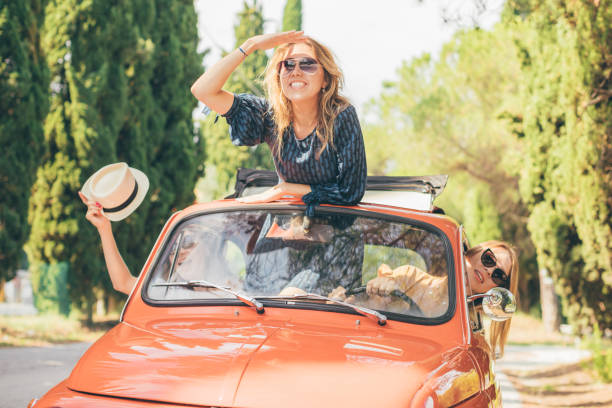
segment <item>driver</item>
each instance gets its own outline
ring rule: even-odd
[[[368,301],[373,308],[391,311],[404,312],[410,309],[409,303],[403,301],[396,294],[404,294],[416,303],[426,317],[433,317],[442,315],[448,309],[448,276],[434,276],[412,265],[403,265],[394,269],[383,263],[377,270],[377,277],[367,282],[366,291],[369,296]],[[515,293],[518,285],[518,261],[515,252],[509,244],[501,241],[487,241],[470,248],[466,253],[466,275],[472,294],[484,293],[494,287],[503,287]],[[346,290],[342,287],[338,287],[328,295],[349,302],[355,301],[352,296],[346,297]]]
[[[383,263],[379,267],[377,271],[377,277],[367,282],[366,291],[370,297],[374,297],[376,302],[383,305],[385,309],[400,312],[410,308],[410,305],[398,298],[393,296],[394,293],[404,294],[414,301],[426,317],[434,317],[443,315],[448,308],[448,276],[433,276],[413,265],[403,265],[394,269]]]

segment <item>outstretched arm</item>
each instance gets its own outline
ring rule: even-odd
[[[113,235],[110,221],[102,214],[101,206],[94,201],[90,200],[79,191],[79,196],[83,202],[88,208],[86,215],[86,219],[94,225],[97,229],[101,239],[104,256],[108,272],[115,290],[129,295],[137,280],[130,272],[119,252]]]
[[[264,192],[245,197],[238,198],[237,201],[245,203],[259,203],[270,202],[281,199],[281,198],[290,196],[299,199],[304,195],[309,193],[311,189],[309,185],[300,184],[284,182],[282,182],[277,185]]]
[[[211,109],[220,114],[224,114],[231,108],[234,98],[233,94],[222,89],[231,74],[247,56],[240,49],[236,49],[228,54],[212,66],[196,80],[190,89],[193,95]],[[302,31],[287,31],[289,32],[259,35],[249,38],[239,47],[248,55],[257,50],[264,50],[273,48],[284,43],[297,42],[303,41],[305,38]]]

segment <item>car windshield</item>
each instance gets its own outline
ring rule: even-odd
[[[267,306],[299,307],[306,308],[324,305],[333,310],[345,307],[308,294],[315,294],[381,312],[393,320],[414,316],[422,319],[439,318],[448,313],[450,301],[449,274],[450,255],[444,234],[431,226],[339,212],[322,212],[311,218],[296,210],[258,210],[254,211],[237,211],[199,215],[180,224],[167,239],[149,278],[144,292],[145,300],[158,304],[216,304],[237,299],[230,292],[209,286],[179,283],[205,281],[259,300]]]

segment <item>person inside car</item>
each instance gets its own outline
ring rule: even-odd
[[[352,205],[359,202],[365,191],[367,169],[363,137],[355,109],[339,92],[343,82],[343,76],[328,48],[299,31],[291,31],[282,33],[259,35],[250,38],[211,67],[195,81],[191,88],[192,94],[209,108],[223,115],[230,126],[230,137],[234,145],[251,146],[266,143],[270,146],[280,183],[266,192],[241,199],[244,202],[267,202],[286,196],[302,197],[307,206],[306,216],[314,215],[314,205],[321,203]],[[267,50],[275,47],[277,47],[266,68],[264,82],[268,99],[248,94],[233,94],[222,89],[231,74],[249,55],[258,50]]]
[[[404,294],[414,301],[424,315],[428,317],[441,316],[449,308],[445,301],[448,297],[448,276],[433,276],[413,265],[401,265],[394,269],[383,263],[378,269],[376,277],[367,283],[366,292],[369,296],[368,300],[370,307],[377,309],[404,311],[412,306],[398,297],[397,294]],[[466,275],[472,294],[484,293],[495,287],[502,287],[510,290],[513,294],[517,294],[519,269],[517,256],[512,246],[502,241],[492,240],[483,242],[467,250],[465,254]],[[496,346],[502,353],[509,331],[511,319],[500,322],[492,322],[490,337],[491,344]],[[328,295],[349,302],[355,301],[352,296],[346,297],[344,287],[338,287]]]
[[[392,270],[387,264],[383,264],[378,268],[377,277],[367,282],[367,293],[371,296],[381,296],[386,298],[395,291],[399,291],[409,296],[419,304],[425,306],[420,308],[430,316],[440,315],[437,309],[446,310],[446,305],[442,305],[443,301],[447,296],[447,276],[439,277],[433,276],[412,265],[402,265]],[[472,293],[484,293],[494,287],[503,287],[512,291],[511,280],[516,284],[518,267],[518,263],[514,250],[507,243],[500,241],[487,241],[469,249],[466,254],[467,277]],[[425,288],[430,290],[421,290]]]
[[[202,279],[233,287],[239,287],[239,278],[229,271],[226,265],[219,263],[217,256],[208,256],[209,252],[218,249],[215,245],[219,240],[214,238],[212,233],[198,225],[192,224],[185,227],[176,242],[172,245],[166,258],[163,262],[164,279],[172,282],[196,280]],[[119,251],[111,227],[111,222],[104,213],[100,203],[89,199],[80,191],[79,196],[87,208],[86,219],[97,229],[101,239],[104,256],[109,276],[115,290],[129,295],[137,280],[130,272]],[[207,246],[201,243],[207,241]]]

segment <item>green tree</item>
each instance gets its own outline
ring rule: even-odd
[[[202,123],[203,134],[206,140],[206,149],[207,153],[206,168],[213,170],[206,175],[208,179],[215,177],[215,181],[206,180],[202,182],[212,187],[212,192],[205,192],[204,199],[219,198],[226,194],[232,189],[237,169],[242,167],[268,169],[275,169],[269,147],[264,144],[254,147],[237,147],[232,144],[229,135],[229,128],[224,120],[217,121],[216,115],[212,112]],[[266,54],[262,51],[255,51],[247,57],[242,63],[232,74],[225,87],[229,92],[238,93],[249,93],[261,96],[265,95],[261,78],[268,60]],[[244,1],[244,8],[238,15],[238,21],[234,28],[236,47],[240,46],[247,38],[263,33],[263,12],[260,4],[255,0],[250,4]]]
[[[569,3],[555,0],[516,5],[511,2],[507,16],[520,15],[507,21],[519,27],[517,41],[522,60],[523,82],[522,98],[524,107],[520,116],[524,137],[525,153],[520,182],[521,195],[530,208],[529,229],[537,251],[539,265],[549,269],[556,281],[565,314],[575,326],[583,327],[597,324],[601,327],[612,327],[612,241],[611,226],[612,151],[611,147],[612,121],[611,81],[612,63],[612,9],[607,2],[578,1]]]
[[[43,151],[43,132],[42,121],[48,110],[49,74],[40,45],[40,31],[43,21],[45,0],[24,0],[18,1],[2,2],[0,6],[0,145],[2,149],[0,160],[0,247],[0,283],[13,277],[22,257],[22,249],[30,230],[27,220],[29,195]]]
[[[302,0],[287,0],[284,10],[283,16],[282,27],[282,31],[287,31],[294,30],[298,31],[302,30]]]
[[[77,201],[77,192],[88,175],[98,168],[114,160],[116,136],[127,101],[126,83],[120,57],[130,43],[126,33],[131,22],[129,8],[124,2],[120,5],[103,2],[82,2],[74,0],[51,2],[47,8],[42,40],[51,74],[51,108],[45,122],[46,154],[38,171],[30,202],[30,220],[32,230],[27,247],[32,269],[35,296],[43,296],[46,288],[37,286],[36,282],[53,282],[54,278],[46,278],[39,275],[66,269],[55,266],[67,262],[68,288],[73,301],[91,311],[95,300],[94,291],[104,281],[105,270],[98,250],[99,240],[84,220],[82,204]]]
[[[47,10],[43,41],[52,78],[51,110],[45,121],[46,155],[38,173],[30,202],[32,231],[28,246],[35,282],[54,281],[38,278],[39,274],[63,268],[46,267],[68,262],[68,289],[73,302],[87,311],[90,320],[96,291],[110,290],[110,284],[100,252],[97,233],[84,217],[84,208],[76,195],[85,180],[97,169],[108,163],[124,160],[148,174],[151,184],[148,198],[139,210],[116,227],[116,236],[121,250],[131,270],[137,273],[152,242],[172,208],[182,206],[193,199],[192,189],[201,167],[202,148],[191,122],[191,113],[196,103],[189,95],[188,85],[197,75],[199,61],[196,51],[195,11],[191,2],[162,0],[106,1],[81,2],[76,0],[62,0],[50,4]],[[38,294],[44,289],[33,287]]]
[[[459,32],[444,46],[438,59],[425,55],[403,64],[397,71],[397,80],[385,83],[382,95],[368,105],[366,117],[377,119],[366,122],[364,134],[370,174],[421,174],[442,173],[451,175],[446,191],[436,203],[457,219],[464,223],[472,244],[487,239],[502,239],[513,243],[518,247],[523,268],[520,292],[525,294],[521,301],[521,308],[526,309],[539,301],[537,294],[531,297],[528,288],[537,285],[537,275],[527,266],[533,262],[534,250],[526,231],[527,210],[520,200],[518,192],[518,176],[517,167],[520,162],[521,144],[507,118],[515,116],[520,109],[519,88],[520,64],[516,54],[512,34],[501,24],[491,31],[472,29]]]
[[[117,160],[125,161],[145,172],[150,179],[150,192],[140,208],[127,219],[116,225],[117,242],[123,256],[133,273],[138,273],[169,215],[176,209],[180,209],[194,202],[194,185],[204,172],[205,144],[198,130],[194,130],[192,114],[198,103],[188,88],[201,73],[201,56],[197,51],[197,17],[192,1],[156,0],[151,8],[149,0],[132,0],[135,19],[139,21],[139,37],[135,38],[126,58],[130,67],[124,70],[128,83],[128,103],[116,144]]]

